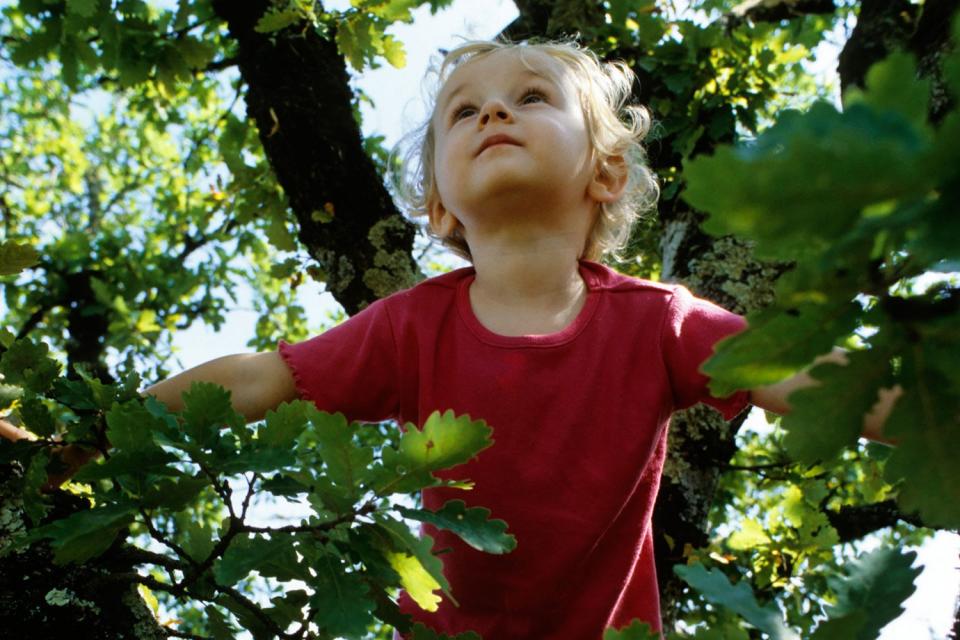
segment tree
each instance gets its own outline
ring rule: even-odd
[[[261,318],[251,348],[306,336],[306,324],[292,294],[306,273],[324,282],[348,313],[421,277],[413,255],[414,229],[399,213],[384,182],[389,160],[377,141],[362,138],[347,68],[402,61],[402,45],[386,32],[424,2],[367,0],[341,13],[310,2],[179,2],[175,11],[155,10],[138,1],[29,0],[5,6],[4,52],[12,66],[4,85],[4,241],[4,401],[38,435],[51,436],[73,417],[66,439],[98,440],[115,403],[132,402],[130,371],[161,378],[172,333],[197,320],[219,323],[237,281],[246,280],[256,291]],[[944,65],[951,47],[949,27],[957,3],[943,0],[917,5],[891,1],[750,3],[700,2],[701,20],[651,1],[516,1],[521,17],[506,30],[514,38],[577,32],[600,55],[627,60],[641,78],[636,97],[651,106],[660,123],[649,154],[664,189],[657,216],[636,230],[629,251],[643,260],[618,266],[640,275],[682,280],[700,294],[769,322],[776,339],[787,335],[776,323],[793,317],[789,293],[828,294],[848,304],[856,292],[884,301],[888,326],[934,337],[940,390],[956,387],[956,292],[949,286],[911,294],[912,278],[927,268],[955,271],[956,226],[931,224],[924,209],[901,215],[879,247],[861,248],[886,228],[879,221],[868,230],[800,224],[811,208],[807,201],[783,213],[784,226],[848,241],[847,280],[826,283],[806,254],[773,242],[782,233],[742,214],[749,201],[715,197],[735,173],[697,157],[735,161],[761,177],[781,149],[799,179],[813,156],[789,156],[805,138],[839,121],[819,106],[804,119],[780,115],[785,106],[806,107],[826,89],[814,87],[799,63],[835,24],[858,17],[840,59],[841,83],[852,97],[864,85],[863,109],[898,112],[919,137],[890,148],[865,143],[859,154],[905,158],[908,151],[928,159],[920,186],[852,202],[846,212],[894,201],[887,213],[911,197],[937,197],[945,217],[956,191],[955,158],[929,140],[955,141],[956,66]],[[707,411],[694,409],[674,419],[673,454],[662,485],[656,518],[658,566],[666,621],[705,622],[723,637],[746,637],[741,617],[768,634],[811,633],[825,601],[833,603],[831,622],[817,626],[818,637],[869,637],[879,619],[891,619],[907,589],[891,594],[857,592],[857,581],[882,572],[910,586],[909,558],[895,552],[868,556],[842,570],[834,547],[878,530],[899,544],[927,536],[923,523],[956,528],[948,498],[908,500],[910,458],[898,463],[883,447],[856,447],[851,416],[814,414],[807,422],[844,425],[844,439],[801,453],[777,436],[736,438],[742,420],[725,425]],[[814,352],[878,320],[854,308],[837,328],[795,350],[772,372],[746,366],[765,357],[749,344],[729,372],[773,376],[800,367]],[[841,372],[822,368],[820,375],[845,378],[868,371],[858,401],[917,365],[893,342]],[[7,471],[3,509],[39,513],[42,457],[19,478]],[[48,580],[35,597],[83,584],[100,569],[95,559],[70,574],[49,565],[45,547],[34,545],[36,574]],[[111,96],[108,111],[86,130],[76,124],[70,104],[99,92]],[[116,631],[140,625],[127,583],[103,597],[117,604]],[[188,628],[216,634],[217,613],[183,610]],[[50,395],[55,372],[38,345],[43,342],[64,359],[66,376]],[[905,446],[919,431],[910,412],[897,419]],[[182,489],[219,495],[229,488],[210,478]],[[756,136],[755,159],[723,147]],[[932,418],[933,435],[956,426],[956,412]],[[873,65],[895,51],[912,52],[916,67],[902,56],[868,76]],[[895,88],[913,81],[914,68],[924,79],[904,101]],[[89,609],[81,596],[65,611],[65,621]],[[872,257],[878,280],[863,288],[863,269]],[[58,493],[56,517],[79,501]],[[105,528],[120,532],[130,521],[117,513]],[[758,511],[784,514],[781,521],[746,516]],[[889,132],[868,117],[866,135]],[[122,561],[123,548],[111,549],[102,562]],[[244,97],[248,116],[238,117],[232,103]],[[210,528],[212,514],[195,513],[198,526]],[[219,76],[236,67],[240,79],[230,83]],[[734,521],[740,530],[725,537],[717,532]],[[257,624],[235,608],[229,610],[248,627]],[[897,503],[897,477],[909,476]],[[26,369],[40,371],[31,380],[15,378]],[[817,198],[840,194],[832,182]],[[37,610],[29,602],[6,611]],[[895,256],[920,254],[916,263]],[[722,606],[707,610],[704,597]],[[801,575],[803,590],[790,586]]]

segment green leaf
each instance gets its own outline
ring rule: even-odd
[[[179,478],[164,478],[157,480],[148,486],[142,497],[142,502],[144,506],[151,509],[161,507],[176,511],[182,510],[192,503],[202,490],[211,484],[209,479],[204,476],[192,477],[187,476]]]
[[[273,631],[271,626],[267,625],[260,617],[253,614],[247,607],[225,594],[219,594],[216,598],[215,602],[229,611],[236,617],[243,630],[250,633],[255,640],[274,640],[276,636]]]
[[[917,125],[922,126],[926,124],[929,109],[930,83],[929,79],[919,77],[913,56],[905,52],[895,52],[882,61],[872,66],[866,74],[866,92],[854,91],[845,96],[845,104],[850,105],[860,101],[878,110],[891,110]]]
[[[194,382],[188,391],[183,394],[184,409],[182,415],[185,420],[183,430],[202,447],[212,447],[218,437],[220,428],[228,426],[241,428],[245,421],[232,407],[230,392],[217,384],[202,382]]]
[[[372,613],[376,605],[369,595],[369,588],[365,581],[356,573],[343,572],[344,567],[337,558],[327,555],[314,566],[316,577],[313,585],[315,592],[311,600],[311,604],[317,612],[312,621],[325,630],[333,637],[359,638],[364,636],[368,625],[373,622]]]
[[[516,538],[512,535],[506,534],[508,524],[502,520],[489,520],[490,510],[482,507],[467,508],[463,500],[449,500],[437,511],[399,507],[398,511],[405,518],[432,524],[436,527],[454,532],[473,548],[489,553],[498,554],[508,553],[516,548]]]
[[[282,628],[286,628],[295,621],[299,621],[303,615],[303,609],[309,602],[309,597],[306,591],[301,589],[295,589],[285,593],[282,597],[271,598],[271,602],[275,606],[266,610],[267,615]],[[313,580],[312,576],[307,575],[307,580]]]
[[[286,220],[286,211],[285,209],[270,216],[268,224],[265,230],[266,235],[271,244],[276,248],[282,251],[295,251],[297,247],[295,238],[291,233]]]
[[[863,611],[857,611],[844,617],[831,619],[826,620],[819,624],[811,637],[811,640],[851,640],[857,638],[860,631],[867,622],[869,614]],[[878,636],[872,636],[871,639],[876,638]]]
[[[54,551],[55,564],[82,563],[103,553],[112,545],[117,533],[132,522],[137,509],[132,504],[114,504],[79,512],[34,529],[27,534],[28,540],[32,541],[49,538]]]
[[[884,435],[891,437],[898,443],[886,464],[885,475],[889,482],[896,483],[902,479],[898,499],[902,509],[907,513],[918,511],[924,522],[932,526],[960,529],[960,467],[955,463],[960,457],[960,438],[955,437],[960,431],[960,398],[938,391],[949,387],[949,383],[936,369],[929,367],[927,359],[923,357],[922,346],[916,345],[902,357],[901,383],[904,394],[897,400],[884,428]]]
[[[326,465],[326,476],[341,488],[355,488],[367,477],[367,467],[373,462],[373,449],[356,444],[353,438],[356,425],[349,425],[342,414],[328,414],[313,410],[311,414],[311,420],[314,426],[312,433],[319,447],[318,453]],[[353,496],[353,491],[347,494]]]
[[[259,443],[273,447],[286,448],[291,447],[307,425],[307,413],[310,403],[299,400],[292,402],[284,402],[275,409],[266,413],[264,426],[258,430],[257,435]]]
[[[100,459],[94,463],[89,463],[80,468],[73,478],[80,482],[89,482],[102,479],[115,478],[126,475],[133,476],[143,476],[148,474],[168,476],[179,476],[183,473],[170,464],[179,460],[176,456],[160,448],[133,451],[119,451],[112,453],[109,459]]]
[[[286,550],[290,543],[289,537],[281,535],[270,538],[266,538],[251,534],[235,536],[221,559],[215,560],[213,573],[218,583],[225,586],[231,586],[247,576],[261,565],[273,558],[280,555]]]
[[[99,0],[67,0],[66,5],[68,14],[72,14],[87,18],[94,16],[97,11],[99,3]]]
[[[784,443],[789,455],[797,460],[809,463],[832,458],[844,447],[855,445],[863,429],[864,417],[877,401],[879,388],[891,386],[892,375],[887,354],[870,351],[849,352],[847,366],[828,363],[817,365],[809,373],[820,385],[801,389],[790,396],[791,411],[782,420],[782,426],[788,430]]]
[[[603,640],[661,640],[661,635],[650,627],[648,623],[635,619],[629,625],[618,630],[611,628],[605,630],[603,636]]]
[[[707,570],[701,563],[690,565],[674,565],[674,572],[711,602],[729,609],[738,614],[755,627],[768,635],[774,640],[799,640],[799,636],[786,625],[781,613],[774,603],[763,606],[759,605],[747,581],[743,580],[733,586],[724,574],[716,569]]]
[[[872,640],[878,636],[882,628],[895,619],[904,611],[902,604],[915,590],[914,581],[923,569],[911,567],[917,556],[916,552],[906,552],[891,548],[880,548],[848,563],[843,567],[845,576],[828,576],[827,581],[836,596],[836,604],[826,610],[832,624],[821,625],[813,636],[814,640]]]
[[[434,593],[440,590],[454,601],[449,589],[449,584],[444,575],[442,561],[432,553],[433,540],[429,535],[414,536],[404,524],[382,514],[373,515],[376,524],[373,528],[376,534],[374,542],[391,567],[400,577],[401,585],[411,598],[425,611],[436,611],[442,598]]]
[[[148,411],[141,402],[135,400],[120,404],[116,404],[106,413],[107,431],[107,436],[112,446],[119,450],[130,452],[141,452],[158,449],[157,445],[154,441],[154,434],[165,427],[164,423]]]
[[[180,512],[175,515],[175,520],[179,533],[178,540],[191,558],[197,562],[202,562],[207,559],[215,547],[216,543],[213,530],[194,519],[193,515],[186,512]]]
[[[23,425],[32,432],[41,437],[50,437],[54,435],[56,431],[56,423],[53,416],[45,404],[37,396],[30,396],[21,401],[18,411],[22,420]]]
[[[710,391],[718,397],[724,397],[735,391],[773,384],[788,378],[807,366],[818,356],[830,351],[835,344],[854,330],[861,311],[859,305],[843,301],[824,304],[806,304],[787,309],[772,308],[748,314],[747,319],[749,327],[746,331],[719,342],[715,354],[700,369],[710,377]]]
[[[23,389],[18,386],[0,383],[0,413],[7,413],[14,402],[20,398],[23,394]]]
[[[763,545],[769,545],[771,540],[764,530],[763,525],[755,519],[748,518],[739,523],[738,528],[730,536],[727,541],[728,546],[732,549],[737,550],[750,550]]]
[[[388,35],[383,38],[382,45],[384,57],[394,67],[399,69],[406,66],[406,52],[403,43]]]
[[[408,423],[397,449],[385,448],[382,455],[383,466],[377,472],[372,486],[379,496],[399,492],[411,492],[437,482],[431,472],[454,467],[467,461],[494,442],[490,437],[492,430],[483,420],[474,421],[468,416],[455,417],[451,410],[441,414],[436,410],[424,423],[422,430]]]
[[[289,26],[302,22],[305,18],[303,12],[299,9],[295,7],[275,7],[267,10],[258,21],[254,29],[257,33],[271,33],[279,31]]]
[[[98,405],[94,400],[90,388],[84,382],[77,380],[71,380],[64,378],[57,378],[52,385],[52,397],[57,401],[75,410],[88,410],[97,409]]]
[[[374,3],[368,10],[375,15],[388,22],[411,22],[413,18],[410,11],[422,4],[424,0],[388,0]]]
[[[873,204],[908,198],[921,198],[934,187],[937,173],[923,161],[929,142],[925,135],[896,113],[877,111],[861,103],[840,114],[830,104],[817,103],[804,115],[789,111],[750,146],[719,148],[712,157],[700,156],[689,162],[683,172],[688,184],[682,198],[695,207],[711,213],[703,228],[713,235],[737,234],[754,240],[757,257],[788,259],[816,255],[826,250],[861,220],[861,210]]]
[[[366,59],[371,59],[375,51],[374,40],[375,26],[366,14],[359,13],[350,15],[337,26],[336,41],[340,51],[356,71],[362,71]]]
[[[5,241],[0,244],[0,276],[14,275],[25,269],[39,263],[40,255],[32,245],[26,244],[20,244],[13,241]]]
[[[40,395],[47,391],[60,373],[60,364],[48,357],[49,347],[43,342],[36,343],[29,338],[23,338],[14,342],[0,357],[0,372],[4,377],[6,383],[21,386],[28,390]]]
[[[212,605],[207,605],[204,609],[206,616],[207,627],[214,640],[234,640],[237,634],[236,630],[228,623],[226,616],[223,615],[218,608]]]
[[[179,53],[189,66],[194,69],[203,69],[213,60],[216,50],[212,43],[199,40],[191,36],[187,36],[174,41]]]
[[[38,524],[46,516],[51,507],[46,502],[40,491],[41,487],[45,485],[48,477],[47,468],[50,458],[49,451],[45,449],[36,449],[30,457],[24,461],[26,472],[24,476],[24,488],[22,496],[24,511],[33,524]]]
[[[244,447],[240,451],[218,459],[218,468],[220,472],[229,475],[247,472],[266,473],[295,466],[298,461],[292,450],[270,447],[266,448],[250,447]]]

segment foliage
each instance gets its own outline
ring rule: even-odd
[[[798,392],[792,399],[797,407],[783,422],[790,432],[785,445],[793,457],[806,461],[830,459],[859,437],[863,416],[877,400],[879,389],[899,385],[904,393],[885,426],[885,433],[899,442],[886,467],[889,481],[904,480],[898,496],[904,512],[918,511],[927,524],[956,528],[960,523],[960,478],[952,461],[960,451],[954,436],[960,403],[957,356],[960,351],[960,322],[956,313],[960,294],[947,280],[922,288],[917,279],[930,272],[945,271],[957,262],[960,230],[952,213],[958,207],[960,112],[951,112],[935,130],[926,121],[928,83],[918,79],[914,62],[905,54],[896,54],[869,71],[866,91],[848,96],[844,112],[820,103],[804,114],[788,113],[751,145],[719,149],[713,157],[694,160],[688,167],[686,200],[713,213],[705,228],[714,233],[740,233],[753,239],[759,256],[795,261],[795,268],[778,282],[775,307],[749,315],[750,330],[724,343],[706,367],[716,393],[774,383],[798,371],[817,356],[856,337],[847,367],[823,363],[810,372],[822,385]],[[953,78],[951,89],[960,96],[960,78]],[[947,68],[960,66],[960,55],[954,54]]]
[[[814,640],[839,640],[844,639],[871,640],[877,637],[881,629],[902,613],[901,603],[915,591],[914,580],[921,570],[910,568],[917,553],[881,548],[849,563],[845,568],[846,575],[834,577],[829,582],[835,598],[835,604],[828,608],[828,618],[820,622],[813,634],[808,636]],[[720,569],[707,570],[700,562],[689,565],[676,565],[675,570],[686,582],[699,591],[710,601],[737,613],[772,639],[796,640],[801,637],[785,623],[782,614],[774,603],[760,605],[746,580],[733,585]]]
[[[655,122],[646,140],[652,166],[656,170],[661,188],[659,210],[661,218],[678,208],[678,196],[684,184],[684,161],[717,145],[731,143],[737,134],[753,135],[769,124],[780,110],[788,106],[803,107],[818,96],[827,97],[830,87],[816,85],[803,65],[831,26],[816,18],[793,20],[783,24],[745,21],[732,25],[718,19],[707,22],[697,12],[708,12],[712,19],[730,11],[739,2],[695,2],[683,13],[667,2],[618,0],[609,2],[610,21],[594,33],[587,33],[589,45],[601,55],[626,61],[639,76],[638,100],[649,109]],[[660,275],[661,226],[651,217],[635,227],[628,253],[629,260],[617,265],[618,270],[656,279]],[[851,8],[841,1],[829,21],[842,21]]]
[[[952,110],[936,127],[927,121],[929,81],[919,79],[914,61],[907,54],[895,54],[869,71],[865,89],[847,93],[843,111],[821,102],[804,113],[788,112],[754,140],[687,163],[685,200],[711,214],[704,227],[714,235],[733,233],[752,239],[757,256],[790,261],[794,268],[778,281],[774,307],[748,315],[750,329],[723,344],[705,367],[718,394],[773,383],[793,374],[836,344],[849,348],[847,366],[820,364],[810,372],[821,384],[791,396],[792,412],[781,421],[788,432],[785,439],[740,450],[734,468],[759,470],[774,493],[752,500],[747,473],[726,481],[728,496],[768,518],[741,521],[740,529],[727,538],[725,556],[711,551],[713,557],[751,566],[750,582],[768,598],[775,597],[803,629],[803,638],[874,638],[884,624],[899,615],[899,603],[911,592],[914,575],[908,557],[888,548],[842,567],[852,578],[840,584],[832,551],[838,535],[823,514],[896,497],[903,513],[917,512],[926,525],[956,528],[960,512],[956,511],[957,472],[949,460],[956,456],[958,328],[956,272],[957,226],[950,214],[956,210],[958,182],[956,148],[960,135],[960,113]],[[904,390],[883,430],[898,443],[893,450],[876,444],[851,453],[862,428],[862,418],[878,399],[878,390],[898,385]],[[826,610],[830,618],[815,627],[799,611],[818,607],[790,587],[791,576],[803,575],[807,594],[832,593],[845,604]],[[846,592],[852,584],[870,584],[872,572],[882,572],[893,590],[888,594]],[[944,62],[944,75],[955,98],[960,94],[960,54]],[[917,535],[893,531],[887,541],[903,545]]]
[[[517,544],[502,521],[489,519],[490,511],[452,500],[436,511],[403,507],[405,497],[426,487],[447,486],[470,489],[469,482],[437,479],[432,472],[462,464],[493,443],[484,422],[435,412],[420,429],[410,424],[377,454],[356,436],[360,427],[302,401],[282,404],[252,428],[231,407],[229,392],[212,384],[196,383],[184,395],[184,412],[175,415],[153,398],[141,398],[136,375],[112,386],[87,376],[71,379],[56,376],[60,367],[47,355],[45,346],[26,340],[15,342],[0,360],[0,372],[23,389],[16,411],[32,428],[41,414],[48,425],[37,442],[0,443],[0,459],[24,469],[23,499],[34,526],[3,552],[48,539],[58,563],[80,563],[121,545],[123,555],[146,572],[120,576],[173,596],[182,606],[203,604],[206,617],[202,630],[217,639],[233,637],[242,627],[259,639],[288,633],[301,638],[313,627],[320,638],[361,637],[375,618],[390,622],[405,632],[412,626],[389,597],[402,586],[423,609],[434,610],[442,597],[452,597],[429,536],[416,537],[401,518],[408,517],[453,531],[478,548],[491,553],[508,553]],[[66,443],[110,441],[103,459],[80,470],[74,480],[85,485],[90,507],[66,518],[48,519],[49,497],[42,493],[56,435]],[[253,501],[267,496],[279,501],[309,505],[309,512],[296,525],[260,526],[251,523]],[[272,596],[268,604],[246,596],[250,586],[261,582]],[[193,518],[198,509],[216,516],[208,525]],[[42,374],[14,376],[15,370]],[[432,637],[424,629],[413,637]]]

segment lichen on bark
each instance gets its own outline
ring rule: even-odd
[[[408,223],[397,215],[384,218],[372,226],[368,233],[368,240],[375,249],[374,260],[374,267],[367,269],[363,276],[364,283],[377,297],[381,298],[413,285],[422,278],[422,274],[416,270],[405,247],[396,240],[403,237],[408,232]]]

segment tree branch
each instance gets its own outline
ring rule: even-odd
[[[721,24],[728,31],[746,22],[778,22],[808,15],[827,14],[833,14],[837,8],[833,0],[781,0],[773,2],[769,0],[746,0],[735,7],[720,19]]]
[[[900,520],[918,527],[925,527],[924,523],[914,516],[907,515],[902,513],[894,500],[887,500],[876,504],[843,506],[839,511],[824,510],[825,514],[833,527],[836,529],[841,542],[848,542],[859,539],[877,530],[896,525]]]
[[[213,1],[212,7],[229,26],[229,33],[238,43],[238,65],[246,86],[247,113],[256,121],[263,149],[299,223],[299,239],[327,275],[326,287],[351,315],[376,299],[415,282],[420,273],[411,256],[416,229],[401,216],[372,159],[365,152],[362,134],[353,114],[354,97],[344,59],[333,38],[324,38],[314,29],[289,28],[273,34],[257,33],[255,25],[272,4],[267,0],[248,2]],[[336,211],[333,221],[323,222],[313,214],[326,209]]]

